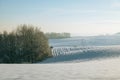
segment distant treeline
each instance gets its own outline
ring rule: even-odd
[[[14,31],[9,33],[5,31],[2,33],[0,33],[0,63],[31,63],[35,62],[40,61],[48,57],[52,57],[51,50],[48,44],[48,40],[45,36],[44,33],[37,28],[34,28],[33,26],[23,25],[22,25],[20,26]]]
[[[60,33],[50,32],[52,33],[47,33],[45,34],[48,39],[57,39],[66,38],[70,38],[71,37],[70,33]]]

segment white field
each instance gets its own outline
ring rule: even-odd
[[[88,61],[77,63],[65,63],[49,64],[1,64],[0,67],[0,80],[120,80],[120,57],[116,57],[118,58],[110,58],[98,60],[94,60]]]
[[[52,53],[53,57],[46,60],[41,63],[54,63],[58,62],[56,63],[63,62],[78,62],[85,61],[96,60],[110,58],[119,57],[120,55],[120,47],[119,45],[116,45],[112,46],[84,46],[68,47],[56,47],[52,49]]]

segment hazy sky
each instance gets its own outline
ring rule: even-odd
[[[85,35],[91,35],[108,34],[112,34],[118,32],[120,32],[120,0],[0,0],[0,31],[6,30],[10,30],[14,29],[17,25],[22,24],[31,24],[40,27],[45,32],[69,32],[74,34]]]

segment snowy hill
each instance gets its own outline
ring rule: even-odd
[[[53,58],[50,58],[42,62],[43,63],[49,63],[64,62],[77,62],[86,61],[97,60],[101,59],[112,58],[120,56],[120,46],[95,46],[91,47],[63,47],[65,48],[60,47],[54,48],[52,52],[53,52]]]

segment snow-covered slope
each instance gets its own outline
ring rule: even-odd
[[[96,60],[100,59],[111,58],[120,56],[120,46],[116,45],[118,46],[93,46],[89,47],[91,46],[77,47],[57,47],[53,48],[52,53],[53,53],[53,57],[43,61],[42,63],[48,63],[63,62],[78,62],[85,61]]]

